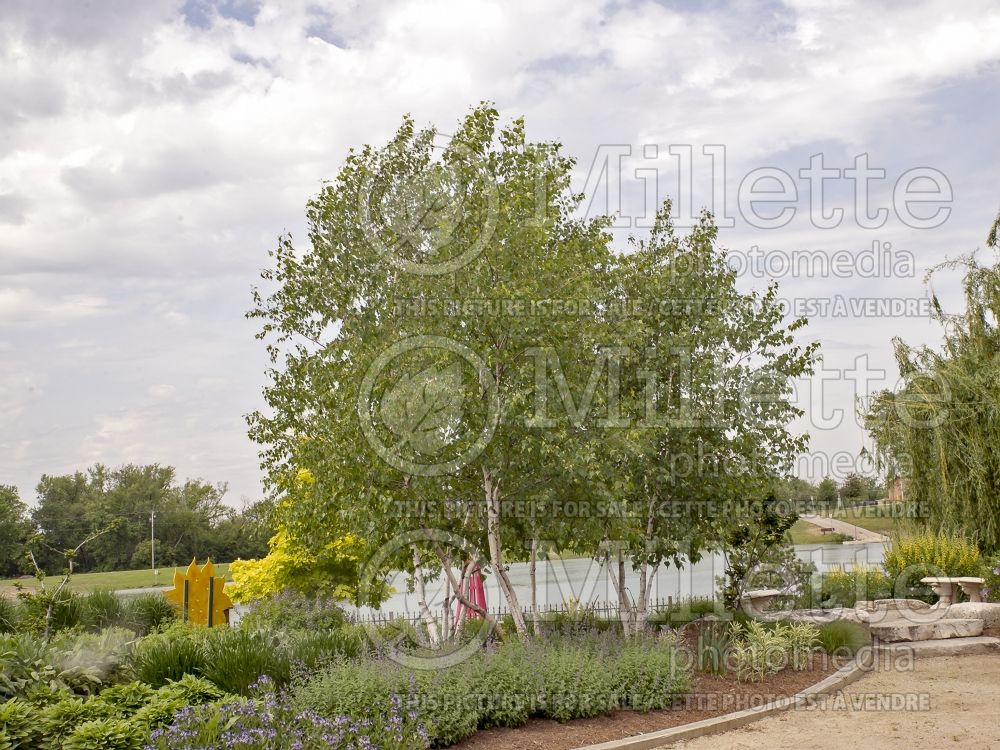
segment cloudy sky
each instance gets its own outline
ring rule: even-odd
[[[895,382],[889,339],[934,342],[938,330],[922,314],[864,310],[856,301],[924,297],[923,272],[937,261],[979,248],[1000,202],[1000,12],[992,2],[663,2],[529,1],[481,2],[290,0],[3,0],[0,17],[0,483],[15,483],[29,501],[40,474],[68,472],[101,463],[158,462],[176,465],[180,475],[229,482],[231,502],[260,497],[256,449],[246,436],[244,414],[260,406],[266,356],[245,318],[252,286],[280,232],[302,236],[304,203],[338,168],[350,146],[385,141],[406,113],[445,130],[481,99],[494,101],[505,118],[525,115],[532,139],[558,139],[579,159],[578,186],[594,197],[587,210],[620,212],[621,236],[642,230],[647,197],[682,196],[680,211],[707,206],[733,218],[721,241],[749,261],[741,283],[759,287],[768,281],[753,266],[798,252],[846,253],[857,261],[852,271],[802,273],[769,266],[791,303],[816,305],[809,335],[822,341],[827,381],[799,385],[815,456],[802,473],[821,475],[838,454],[855,456],[864,438],[853,417],[853,396]],[[800,173],[818,153],[829,171],[823,219],[809,209],[812,183]],[[859,215],[853,181],[843,174],[862,154],[879,174]],[[875,243],[891,243],[893,263],[871,274],[860,259]],[[773,205],[748,203],[751,191],[781,190],[789,200]],[[859,388],[855,382],[860,362],[886,375]],[[712,184],[712,164],[722,164],[726,181]],[[597,180],[605,163],[613,180]],[[682,168],[690,145],[690,178]]]

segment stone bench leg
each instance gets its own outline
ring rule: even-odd
[[[981,603],[982,601],[981,591],[982,585],[977,583],[968,583],[962,582],[961,585],[962,589],[967,596],[970,602],[975,603]]]
[[[949,582],[934,582],[929,584],[935,594],[939,597],[938,604],[943,607],[950,606],[954,600],[954,584]]]

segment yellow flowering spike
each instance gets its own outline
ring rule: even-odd
[[[163,593],[165,597],[183,612],[185,582],[187,585],[187,621],[195,624],[206,625],[218,625],[226,623],[225,611],[233,606],[231,599],[224,591],[225,581],[216,577],[214,567],[209,559],[203,567],[199,568],[194,560],[189,565],[186,576],[175,570],[174,577],[174,588]],[[208,618],[211,606],[211,624]]]

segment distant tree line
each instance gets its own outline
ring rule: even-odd
[[[66,563],[60,551],[71,548],[90,533],[114,524],[114,528],[82,549],[73,566],[77,572],[121,570],[148,567],[151,563],[151,515],[155,514],[156,567],[169,567],[207,558],[222,562],[260,557],[267,553],[267,541],[271,535],[271,503],[262,500],[236,510],[224,501],[227,486],[195,480],[178,481],[174,468],[155,464],[143,466],[128,465],[113,469],[99,464],[83,472],[58,476],[44,475],[36,487],[36,504],[29,508],[13,486],[0,485],[0,576],[9,577],[34,571],[28,557],[29,550],[41,568],[49,574],[59,573]]]
[[[774,488],[774,495],[779,500],[791,500],[804,504],[810,503],[821,508],[835,506],[838,502],[849,505],[872,500],[882,500],[886,495],[886,486],[876,478],[857,473],[850,473],[840,483],[828,476],[823,478],[819,483],[815,484],[803,479],[793,478],[778,481]]]

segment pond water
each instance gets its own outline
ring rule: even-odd
[[[539,562],[537,572],[538,601],[540,606],[560,605],[572,599],[591,604],[604,604],[616,601],[616,595],[603,565],[587,557]],[[690,597],[710,597],[714,594],[716,577],[723,575],[724,565],[722,555],[710,555],[679,569],[671,565],[659,567],[652,581],[651,598],[665,600],[670,596],[675,601]],[[850,570],[854,564],[875,565],[882,562],[885,544],[880,542],[861,544],[811,544],[794,546],[799,559],[815,562],[818,572],[840,569]],[[419,613],[416,596],[407,592],[407,576],[400,574],[391,579],[397,591],[379,608],[379,613],[414,616]],[[512,563],[509,567],[509,576],[522,606],[530,605],[530,583],[528,563]],[[493,576],[488,575],[485,584],[489,609],[504,609],[506,603]],[[431,607],[440,606],[443,596],[443,581],[439,579],[428,584],[427,593]],[[627,589],[635,596],[638,590],[638,573],[626,570]],[[359,614],[372,614],[372,609],[361,608]]]

